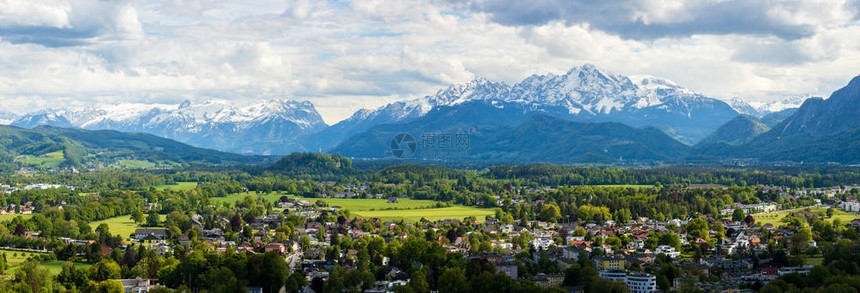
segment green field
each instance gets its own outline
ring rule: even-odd
[[[5,253],[9,267],[4,273],[7,274],[12,274],[30,257],[37,255],[43,255],[46,253],[38,253],[8,250],[0,250],[0,252]],[[41,263],[38,265],[48,269],[53,276],[59,275],[62,270],[63,261],[56,260]],[[90,267],[91,264],[75,262],[75,266],[78,268],[85,269]]]
[[[297,200],[307,200],[314,204],[317,200],[322,200],[330,206],[339,206],[349,211],[356,216],[368,218],[376,217],[385,220],[396,220],[417,221],[423,218],[433,221],[447,219],[462,219],[469,216],[475,216],[480,221],[484,221],[486,216],[495,214],[495,210],[461,206],[443,207],[437,207],[441,202],[430,200],[420,200],[405,198],[399,198],[397,203],[387,203],[388,199],[345,199],[323,198],[304,198],[291,195],[286,195]],[[277,193],[265,195],[258,195],[254,193],[243,193],[224,197],[211,199],[226,203],[233,204],[247,196],[262,198],[276,203],[281,197],[287,194]]]
[[[781,220],[790,213],[800,211],[806,209],[794,209],[790,210],[787,210],[770,213],[755,214],[754,217],[757,223],[763,225],[768,223],[773,225],[774,227],[778,227],[784,224]],[[836,218],[840,219],[843,224],[847,224],[856,219],[860,219],[860,214],[854,213],[849,213],[839,210],[834,209],[834,214],[832,218],[828,218],[825,220],[831,221]],[[816,213],[820,212],[825,212],[826,208],[813,208],[809,210]]]
[[[461,220],[466,217],[471,216],[475,216],[479,222],[483,222],[487,216],[492,216],[495,212],[491,209],[484,209],[472,207],[457,206],[451,207],[425,209],[405,210],[388,210],[366,211],[357,211],[352,213],[358,216],[365,218],[379,218],[384,221],[397,221],[402,220],[416,222],[423,218],[432,221],[451,219],[456,219]]]
[[[94,230],[103,223],[106,223],[109,227],[111,234],[118,235],[124,238],[126,238],[133,234],[136,229],[141,228],[145,228],[135,224],[130,215],[122,216],[110,218],[104,220],[92,222],[90,224],[91,228]],[[159,215],[162,222],[165,218],[165,215]]]
[[[156,167],[156,164],[151,162],[138,160],[120,160],[118,163],[121,167],[137,169],[150,168]]]
[[[644,188],[652,188],[655,186],[653,185],[586,185],[589,186],[593,187],[610,188],[633,188],[637,189]]]
[[[6,254],[7,263],[11,269],[20,265],[26,261],[30,256],[45,254],[43,253],[25,252],[21,251],[9,250],[0,250],[1,252]]]
[[[282,193],[260,194],[253,192],[245,192],[243,193],[235,194],[224,197],[215,197],[211,198],[211,200],[223,203],[230,204],[234,204],[238,201],[243,199],[249,196],[256,199],[260,199],[261,198],[273,203],[279,202],[280,197],[286,195]],[[290,197],[295,197],[294,195]]]
[[[62,151],[58,151],[56,152],[48,153],[44,155],[38,156],[23,157],[18,160],[20,162],[24,165],[29,166],[41,168],[56,168],[65,161],[64,155]]]
[[[275,203],[279,201],[281,196],[288,195],[286,196],[300,200],[307,200],[314,204],[318,200],[322,200],[330,206],[340,206],[353,212],[358,211],[365,211],[391,209],[409,209],[436,208],[437,201],[429,200],[418,200],[406,198],[399,198],[397,203],[387,203],[387,199],[346,199],[324,198],[307,198],[294,196],[281,193],[265,194],[258,195],[252,192],[232,195],[227,197],[217,197],[212,199],[225,203],[235,204],[238,201],[248,196],[256,198],[262,198],[271,202]]]
[[[164,190],[183,191],[192,190],[196,188],[198,184],[197,182],[177,182],[176,184],[162,185],[161,185],[154,187],[159,190]]]
[[[0,215],[0,222],[5,221],[10,221],[14,219],[15,217],[20,216],[24,219],[28,219],[32,217],[32,214],[2,214],[4,215]]]

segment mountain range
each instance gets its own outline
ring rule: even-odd
[[[270,100],[239,107],[224,101],[210,101],[199,103],[185,102],[178,105],[148,104],[119,104],[92,106],[80,108],[49,109],[21,116],[10,122],[13,127],[32,128],[40,125],[95,130],[115,130],[125,132],[143,132],[200,147],[204,147],[241,154],[279,155],[303,149],[298,138],[308,134],[317,132],[327,126],[311,103],[285,100]]]
[[[775,153],[775,146],[789,140],[796,147],[819,144],[837,136],[849,139],[854,128],[860,127],[844,120],[858,121],[849,101],[860,102],[852,97],[854,81],[829,99],[796,99],[770,103],[748,103],[736,98],[724,101],[699,94],[668,80],[650,76],[625,76],[613,74],[587,64],[560,74],[533,75],[511,85],[479,78],[467,83],[449,86],[425,97],[391,103],[375,109],[361,109],[346,119],[330,126],[325,124],[311,103],[285,100],[271,100],[240,106],[221,101],[187,102],[176,105],[120,104],[46,110],[24,115],[0,114],[0,121],[19,127],[30,128],[40,125],[93,130],[109,129],[127,132],[143,132],[196,146],[243,154],[282,155],[297,151],[327,151],[359,158],[392,158],[390,140],[401,132],[412,135],[420,146],[428,136],[468,135],[469,148],[446,153],[435,151],[445,159],[558,162],[599,162],[603,163],[648,161],[683,162],[687,159],[717,161],[727,158],[753,157],[764,160],[779,160],[786,147]],[[786,157],[803,160],[804,155]]]

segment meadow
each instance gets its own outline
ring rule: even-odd
[[[0,215],[0,222],[6,221],[10,221],[14,219],[15,217],[20,216],[24,219],[28,219],[32,217],[32,214],[4,214]]]
[[[136,224],[132,219],[130,215],[125,215],[127,216],[122,216],[110,218],[104,220],[92,222],[90,224],[91,228],[94,230],[103,223],[107,224],[111,233],[115,235],[119,235],[125,239],[129,237],[136,229],[141,228],[146,228]],[[159,215],[162,222],[165,218],[165,215]]]
[[[9,250],[0,250],[0,253],[5,253],[9,268],[3,273],[8,274],[13,274],[29,257],[40,255],[44,255],[47,253],[40,253]],[[48,269],[52,275],[57,276],[62,270],[63,261],[54,260],[56,261],[41,262],[39,265]],[[76,267],[85,269],[90,267],[91,264],[75,262]]]
[[[197,182],[178,182],[175,184],[160,185],[155,187],[158,190],[162,190],[183,191],[192,190],[196,188],[198,184]]]
[[[366,218],[376,217],[387,221],[392,220],[418,221],[422,218],[433,221],[447,219],[462,219],[469,216],[475,216],[480,221],[484,221],[486,216],[495,214],[495,210],[461,206],[446,206],[444,203],[432,200],[420,200],[405,198],[398,198],[398,203],[388,203],[388,199],[350,199],[328,198],[307,198],[279,193],[266,194],[242,193],[224,197],[211,199],[225,203],[233,204],[247,196],[264,199],[274,203],[279,201],[281,196],[286,196],[300,200],[307,200],[313,203],[319,200],[325,201],[328,206],[339,206],[349,211],[354,215]]]
[[[387,210],[365,211],[357,211],[352,213],[356,215],[365,218],[379,218],[384,221],[396,221],[403,220],[409,222],[416,222],[423,218],[432,221],[451,219],[456,219],[461,220],[466,217],[471,216],[475,216],[479,222],[485,221],[486,217],[494,215],[494,210],[462,206],[454,206],[450,207],[407,210]]]
[[[56,168],[65,161],[64,155],[62,151],[56,151],[58,152],[53,152],[40,156],[32,156],[24,158],[23,157],[18,160],[21,163],[26,166],[30,166],[40,168]]]
[[[791,210],[787,210],[769,213],[762,213],[753,215],[757,223],[762,225],[770,223],[775,227],[785,224],[781,220],[786,216],[791,213],[806,209],[793,209]],[[825,220],[831,221],[834,219],[840,219],[843,224],[847,224],[856,219],[860,219],[860,214],[854,213],[850,213],[834,209],[834,216]],[[810,211],[818,213],[822,213],[826,212],[826,208],[811,208]]]

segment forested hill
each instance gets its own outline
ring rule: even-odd
[[[282,158],[273,164],[264,169],[268,171],[294,177],[301,178],[324,179],[328,177],[339,175],[350,175],[356,172],[350,159],[337,154],[307,153],[294,153]]]
[[[31,129],[27,129],[10,126],[0,126],[0,162],[3,170],[13,170],[20,167],[51,168],[101,166],[113,164],[118,161],[131,161],[154,164],[156,162],[173,165],[198,164],[229,164],[262,162],[266,158],[258,156],[246,156],[194,147],[176,141],[142,133],[125,133],[109,130],[87,130],[42,126]]]

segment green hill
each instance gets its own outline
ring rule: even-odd
[[[355,172],[351,160],[347,158],[337,154],[305,153],[294,153],[284,157],[271,165],[266,170],[296,177],[301,177],[309,175],[319,176],[340,175],[350,174]]]
[[[759,135],[769,130],[770,128],[754,117],[747,115],[740,115],[725,123],[713,133],[698,144],[703,145],[721,143],[725,143],[729,145],[739,145],[747,142]]]
[[[192,164],[224,164],[251,163],[264,160],[262,157],[251,157],[193,147],[179,142],[142,133],[125,133],[109,130],[85,130],[42,126],[31,129],[27,129],[10,126],[0,126],[0,170],[8,171],[23,167],[41,169],[71,167],[103,167],[128,165],[127,162],[136,162],[138,166],[170,166]],[[142,164],[147,161],[152,164]]]

